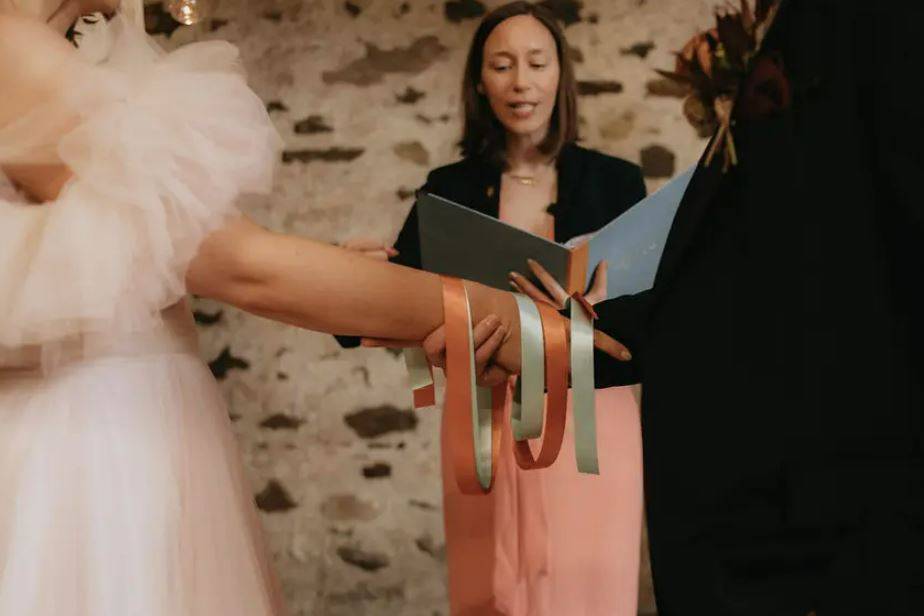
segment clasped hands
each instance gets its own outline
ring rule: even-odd
[[[496,314],[490,314],[473,326],[473,344],[475,348],[475,372],[477,383],[484,387],[493,387],[507,381],[512,374],[507,363],[498,361],[498,353],[514,332]],[[509,273],[509,282],[512,289],[529,297],[535,301],[550,305],[559,310],[565,307],[569,298],[567,291],[536,261],[528,260],[529,269],[542,286],[541,288],[517,272]],[[446,358],[446,343],[445,328],[441,326],[426,337],[422,342],[372,338],[363,338],[362,345],[368,347],[402,348],[421,346],[430,364],[436,367],[445,368]],[[364,240],[356,240],[343,244],[346,248],[373,258],[385,260],[398,254],[395,250],[374,241]],[[602,261],[595,273],[591,286],[585,297],[589,303],[594,304],[606,299],[607,279],[607,263]],[[627,349],[614,340],[598,332],[595,340],[598,347],[617,359],[624,361],[632,358]]]

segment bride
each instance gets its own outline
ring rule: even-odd
[[[279,141],[260,101],[239,73],[236,49],[221,42],[195,44],[166,55],[142,32],[140,0],[13,0],[11,0],[0,2],[0,297],[0,614],[39,616],[276,616],[285,612],[260,534],[251,496],[220,395],[197,350],[196,335],[184,297],[189,292],[220,300],[272,319],[324,332],[420,341],[443,324],[440,280],[434,275],[370,260],[330,246],[266,231],[235,212],[235,199],[243,193],[267,193]],[[497,315],[500,333],[480,349],[478,371],[487,369],[489,356],[503,370],[516,371],[519,363],[518,319],[512,295],[468,283],[474,320]],[[106,60],[91,64],[63,36],[80,16],[99,11],[112,14],[112,45]],[[627,351],[613,340],[598,335],[598,345],[617,358]]]

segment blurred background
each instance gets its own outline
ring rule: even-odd
[[[195,306],[205,355],[227,398],[270,546],[294,616],[447,616],[439,462],[438,411],[413,412],[402,358],[386,350],[342,350],[330,337],[283,327],[212,302],[198,301]],[[285,141],[273,197],[243,204],[248,214],[270,228],[333,243],[360,236],[392,242],[430,168],[456,160],[460,125],[459,86],[467,48],[479,18],[502,0],[206,0],[201,22],[183,27],[170,15],[171,2],[146,4],[146,28],[167,48],[195,40],[226,39],[239,46],[251,83],[264,101]],[[563,22],[576,59],[583,144],[641,164],[650,192],[696,161],[705,143],[681,115],[682,93],[654,72],[674,65],[672,53],[710,22],[715,0],[546,0]],[[646,556],[643,551],[639,614],[655,614]]]

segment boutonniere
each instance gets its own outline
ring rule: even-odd
[[[708,30],[698,33],[677,53],[674,71],[658,71],[662,76],[684,85],[688,91],[683,108],[685,117],[702,135],[715,134],[704,164],[710,165],[721,150],[723,159],[723,171],[738,163],[738,157],[732,132],[733,116],[746,118],[763,117],[788,107],[791,102],[791,90],[779,54],[760,53],[763,40],[778,11],[780,0],[757,0],[753,10],[747,0],[740,0],[740,8],[729,4],[715,9],[716,25]]]

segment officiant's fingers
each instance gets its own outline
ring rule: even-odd
[[[535,301],[544,303],[552,306],[561,310],[561,306],[556,305],[555,300],[537,287],[533,283],[523,276],[515,272],[510,272],[509,277],[511,287],[515,290],[526,295]]]
[[[356,252],[364,257],[381,261],[387,261],[391,258],[397,256],[398,252],[390,248],[385,249],[380,249],[364,251],[355,250],[352,252]]]
[[[381,250],[385,248],[382,242],[367,238],[352,238],[345,241],[340,245],[347,250],[362,252],[374,250]]]
[[[360,253],[365,257],[381,261],[386,261],[392,256],[389,252],[385,251],[369,251]]]
[[[366,257],[384,261],[389,259],[398,255],[398,251],[391,247],[384,245],[381,241],[364,238],[354,238],[344,242],[341,246],[350,251],[359,253]]]
[[[591,288],[585,296],[585,298],[592,306],[606,299],[607,295],[607,270],[608,266],[606,261],[601,261],[598,266],[595,273]]]
[[[528,259],[527,263],[534,275],[539,279],[546,291],[554,300],[559,308],[563,308],[565,306],[569,296],[567,292],[543,266],[533,259]]]
[[[598,330],[594,330],[594,346],[614,358],[621,361],[630,361],[632,357],[631,353],[625,346],[608,335]]]

